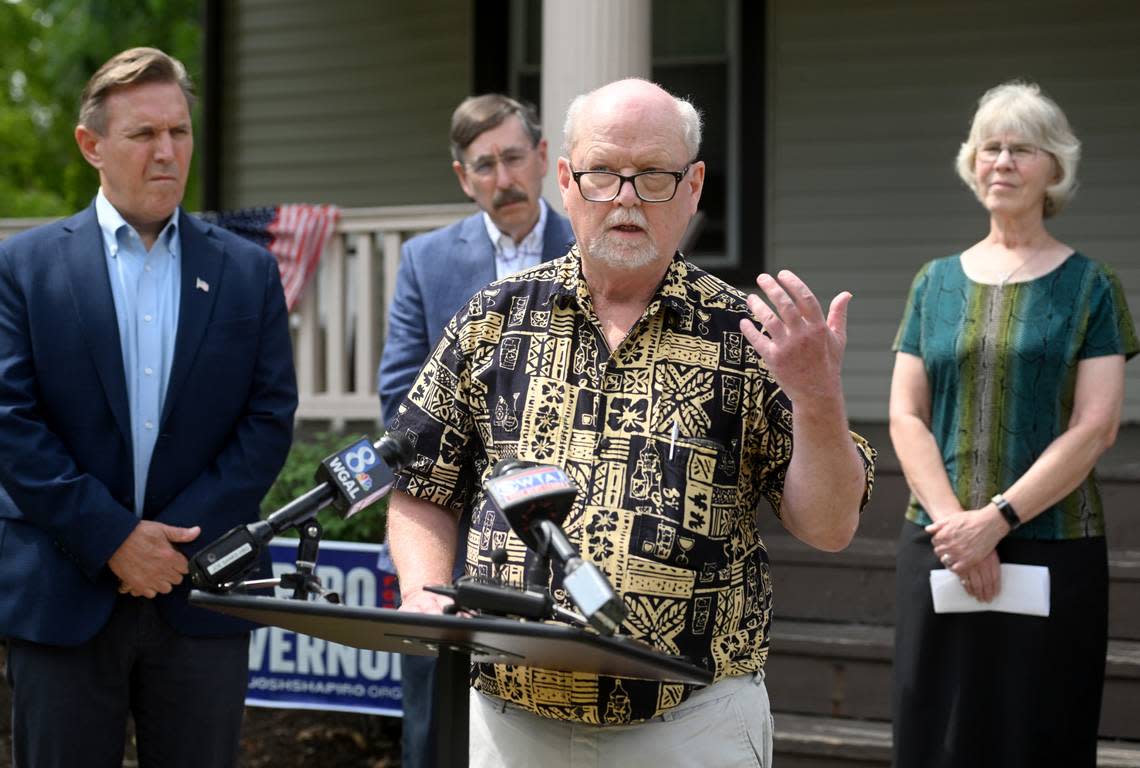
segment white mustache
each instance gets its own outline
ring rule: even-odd
[[[639,209],[635,208],[617,208],[607,215],[603,223],[605,227],[609,228],[617,226],[630,225],[637,226],[643,229],[648,229],[648,223],[643,212]]]

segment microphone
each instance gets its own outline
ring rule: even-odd
[[[549,520],[557,525],[564,521],[578,492],[576,484],[558,467],[513,459],[504,459],[499,461],[484,484],[484,489],[495,507],[529,548],[538,552],[540,542],[534,526],[538,520]]]
[[[257,563],[263,546],[276,535],[312,520],[319,511],[331,504],[345,519],[376,501],[391,489],[395,472],[411,463],[415,456],[415,449],[405,435],[394,433],[385,435],[375,443],[364,437],[322,461],[315,475],[318,485],[262,520],[242,526],[238,525],[191,557],[189,567],[192,584],[199,589],[220,590],[237,579]]]
[[[553,554],[562,567],[563,583],[572,602],[600,634],[611,635],[620,627],[628,612],[623,602],[616,594],[603,573],[591,562],[584,560],[559,525],[567,516],[578,491],[576,484],[558,467],[507,459],[498,463],[483,485],[490,501],[528,547],[544,559]]]

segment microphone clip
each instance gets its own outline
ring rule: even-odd
[[[219,591],[226,592],[255,590],[281,587],[287,589],[292,589],[291,599],[302,600],[309,600],[311,596],[335,604],[341,604],[340,595],[336,592],[325,589],[316,571],[320,541],[323,529],[319,522],[314,518],[295,526],[299,537],[295,565],[296,571],[283,573],[279,576],[270,578],[246,580],[222,585]]]
[[[521,588],[501,583],[497,580],[471,576],[462,576],[450,585],[431,585],[423,587],[427,591],[450,597],[454,602],[445,609],[445,613],[454,614],[469,612],[500,617],[539,621],[557,619],[584,627],[590,625],[585,617],[555,603],[549,591],[531,586]]]

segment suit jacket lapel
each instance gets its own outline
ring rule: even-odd
[[[165,423],[191,368],[200,346],[219,291],[224,251],[221,244],[207,234],[206,225],[181,211],[179,225],[181,244],[181,282],[179,320],[171,372],[164,400],[162,422]]]
[[[459,231],[459,239],[464,246],[457,250],[466,271],[461,274],[456,274],[458,280],[457,284],[465,289],[470,287],[470,293],[496,279],[495,251],[487,232],[482,213],[478,213],[465,219]]]
[[[131,441],[129,409],[118,324],[102,240],[94,205],[64,224],[69,234],[61,239],[60,246],[81,328],[92,356],[104,392],[117,425],[129,445]]]
[[[543,247],[541,261],[547,262],[565,255],[573,239],[573,234],[569,227],[566,219],[555,213],[553,209],[548,206],[547,220],[543,236]]]

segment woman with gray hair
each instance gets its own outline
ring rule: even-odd
[[[1013,82],[994,87],[981,98],[968,138],[958,154],[957,171],[989,213],[989,232],[963,252],[925,264],[914,280],[896,341],[890,400],[890,435],[912,494],[899,542],[893,698],[895,766],[904,767],[1094,765],[1107,640],[1107,561],[1103,509],[1093,469],[1098,458],[1115,440],[1123,399],[1125,361],[1140,349],[1121,286],[1113,272],[1050,235],[1044,220],[1059,214],[1074,193],[1080,146],[1060,108],[1035,85]],[[1001,612],[934,613],[930,571],[948,568],[969,595],[986,604],[1002,591],[1002,562],[1045,566],[1051,583],[1048,617]]]

